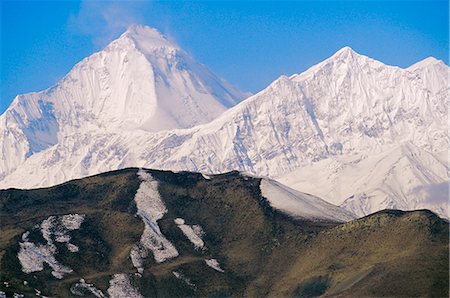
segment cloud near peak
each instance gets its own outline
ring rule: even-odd
[[[131,25],[144,23],[144,15],[151,7],[151,1],[89,1],[82,1],[78,12],[70,16],[68,22],[68,29],[75,33],[90,36],[95,47],[103,47],[122,33]]]

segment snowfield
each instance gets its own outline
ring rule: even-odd
[[[98,298],[104,298],[105,296],[102,291],[96,288],[93,284],[87,283],[84,279],[80,279],[79,283],[77,283],[70,288],[71,293],[77,296],[85,296],[86,291]]]
[[[172,272],[175,277],[181,280],[187,284],[188,286],[195,287],[195,284],[192,283],[189,278],[188,278],[183,274],[182,273],[177,271],[174,271]]]
[[[135,287],[131,283],[129,278],[127,274],[121,273],[119,274],[114,274],[113,278],[109,282],[109,287],[107,291],[111,298],[139,298],[143,297]]]
[[[167,210],[159,194],[158,187],[158,182],[149,174],[140,168],[138,175],[142,182],[135,196],[135,201],[137,209],[137,215],[141,217],[145,225],[143,233],[140,240],[140,243],[132,248],[130,255],[133,265],[137,268],[139,273],[143,274],[143,259],[147,257],[149,251],[151,251],[156,262],[159,263],[178,256],[178,252],[174,245],[162,234],[158,225],[157,221],[163,217]]]
[[[308,194],[302,193],[285,186],[280,183],[270,179],[262,179],[260,185],[261,195],[268,200],[271,206],[295,218],[320,221],[331,221],[346,222],[355,219],[356,216],[342,208],[333,205],[317,197]]]
[[[207,265],[215,270],[223,273],[224,271],[220,266],[219,262],[215,259],[206,259],[205,262]]]
[[[194,246],[197,249],[205,249],[205,245],[202,239],[204,235],[203,229],[198,225],[192,225],[192,226],[185,224],[185,223],[184,219],[180,218],[178,218],[174,220],[175,224],[180,228],[183,233],[190,241]]]
[[[70,215],[57,216],[51,216],[40,223],[40,230],[43,237],[47,242],[46,244],[37,244],[30,242],[28,238],[30,233],[29,230],[22,235],[22,241],[20,244],[20,250],[18,253],[18,258],[21,264],[23,272],[28,273],[40,271],[44,270],[44,263],[47,263],[52,269],[52,275],[61,280],[65,275],[74,271],[70,268],[61,264],[57,261],[55,256],[58,251],[53,241],[62,243],[66,243],[68,250],[73,253],[78,252],[79,248],[75,245],[70,243],[71,238],[68,232],[74,230],[79,229],[84,219],[84,215],[74,214],[68,214]]]
[[[59,263],[55,258],[55,254],[57,251],[55,245],[37,245],[25,239],[25,241],[20,244],[20,250],[18,254],[18,258],[22,267],[22,271],[26,273],[41,271],[44,269],[44,263],[47,263],[52,269],[52,275],[58,279],[62,279],[65,274],[73,272],[72,269]]]

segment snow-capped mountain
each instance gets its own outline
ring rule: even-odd
[[[79,63],[56,85],[44,91],[17,96],[9,108],[0,118],[0,178],[4,177],[32,155],[59,143],[68,135],[95,129],[99,130],[112,129],[141,129],[149,131],[157,131],[176,128],[186,128],[211,121],[227,109],[243,99],[245,95],[213,74],[179,47],[156,30],[145,26],[132,26],[116,40],[110,43],[105,49],[86,58]]]
[[[441,96],[447,96],[446,91],[448,91],[448,84],[449,80],[448,67],[445,63],[432,57],[429,57],[411,66],[406,69],[418,75],[422,80],[427,89],[431,91],[433,94],[437,94]]]
[[[109,170],[131,166],[216,173],[238,170],[279,179],[301,190],[309,182],[312,186],[307,191],[324,199],[339,204],[360,215],[368,214],[386,207],[408,209],[429,208],[444,215],[448,204],[441,201],[437,206],[429,201],[428,185],[439,185],[448,181],[447,151],[449,143],[447,127],[448,89],[448,65],[427,59],[407,69],[387,65],[357,53],[347,46],[331,57],[300,74],[280,77],[265,89],[230,109],[210,123],[190,128],[153,133],[142,130],[127,131],[90,129],[77,132],[65,138],[52,147],[31,156],[15,171],[0,181],[0,187],[28,187],[52,185],[63,181]],[[325,167],[322,178],[301,183],[303,168],[320,175]],[[362,178],[350,186],[337,179],[342,173],[344,181],[348,177]],[[373,173],[380,171],[379,160],[382,165],[382,173],[373,180]],[[321,188],[320,185],[328,183],[330,188]],[[345,189],[339,192],[332,192],[339,188]]]

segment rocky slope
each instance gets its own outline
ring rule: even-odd
[[[99,297],[186,296],[314,296],[322,295],[361,296],[448,296],[448,222],[425,210],[412,212],[384,211],[353,221],[347,212],[312,196],[294,191],[272,180],[250,177],[236,172],[211,176],[186,172],[177,173],[151,170],[126,169],[68,182],[54,187],[31,190],[0,190],[1,235],[0,240],[0,290],[10,297],[15,293],[30,296],[94,296]]]

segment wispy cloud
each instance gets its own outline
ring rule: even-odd
[[[117,37],[131,25],[139,23],[144,23],[144,19],[145,12],[151,8],[151,1],[93,1],[85,0],[81,2],[79,11],[75,14],[70,16],[68,23],[69,30],[79,34],[91,36],[93,44],[98,47],[102,47]]]

